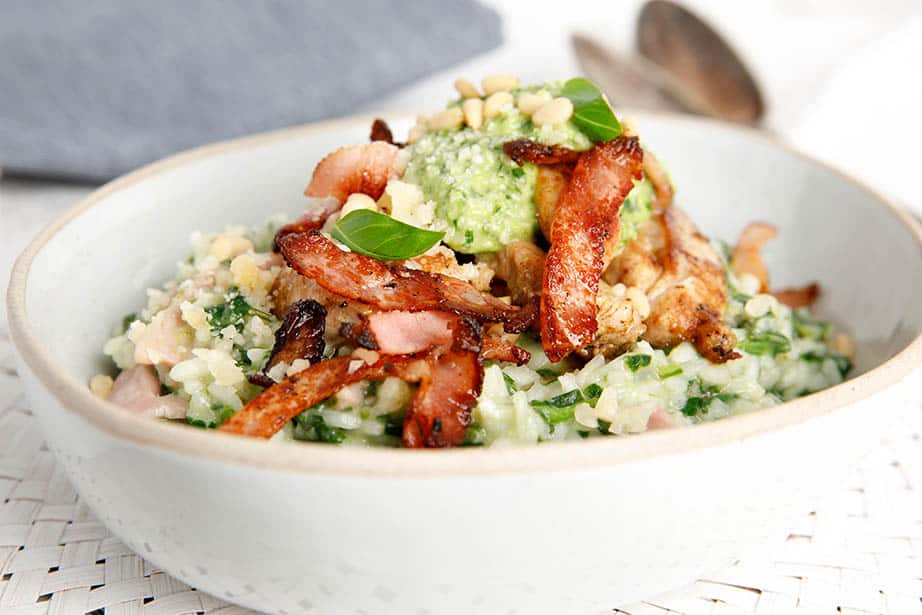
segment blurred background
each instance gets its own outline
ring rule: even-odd
[[[540,2],[521,0],[457,0],[442,2],[296,2],[292,0],[123,3],[109,0],[0,2],[0,250],[0,283],[5,292],[9,267],[24,244],[52,217],[104,181],[173,152],[212,141],[356,112],[411,113],[432,111],[453,95],[452,83],[459,75],[476,82],[490,73],[516,73],[527,83],[586,74],[603,85],[618,111],[630,117],[630,108],[669,107],[744,121],[842,169],[906,206],[922,214],[922,190],[914,176],[922,164],[922,85],[918,65],[922,52],[922,4],[917,0],[766,0],[755,4],[725,0],[690,0],[645,7],[645,0]]]

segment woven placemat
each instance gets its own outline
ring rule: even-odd
[[[903,425],[894,425],[893,435],[864,461],[847,489],[834,500],[817,504],[815,511],[793,525],[786,542],[757,546],[742,560],[711,577],[643,602],[614,609],[612,613],[632,615],[660,615],[671,613],[688,615],[871,614],[908,615],[922,611],[922,412],[912,412]],[[80,500],[43,441],[15,373],[10,341],[0,332],[0,576],[0,615],[81,615],[85,613],[168,615],[217,612],[226,615],[251,612],[200,592],[156,569],[113,537]]]

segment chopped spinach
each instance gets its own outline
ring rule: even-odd
[[[767,355],[774,356],[791,351],[791,342],[789,338],[777,332],[766,331],[752,334],[745,340],[739,343],[738,347],[748,353],[754,355]]]
[[[823,354],[811,351],[802,354],[799,358],[808,362],[821,363],[827,359],[833,360],[841,376],[845,377],[848,372],[852,369],[853,365],[852,361],[846,356],[831,352]]]
[[[645,354],[636,354],[634,355],[629,355],[625,357],[625,364],[633,373],[644,367],[649,366],[652,360],[652,356]]]
[[[123,334],[128,331],[130,326],[137,318],[137,314],[131,313],[124,316],[121,323],[121,333]]]
[[[345,430],[327,425],[319,411],[326,405],[322,402],[297,415],[294,419],[293,437],[298,440],[311,441],[338,444],[343,442],[346,437]]]
[[[585,398],[587,402],[594,408],[604,389],[599,384],[593,383],[588,386],[585,391]]]
[[[794,330],[796,337],[824,341],[828,338],[831,327],[829,323],[816,319],[805,309],[799,309],[792,312],[792,318]]]
[[[250,315],[254,315],[266,320],[274,318],[269,314],[253,307],[237,292],[231,291],[226,302],[205,308],[208,320],[213,332],[217,333],[228,326],[233,326],[239,328],[243,326],[245,318]]]
[[[679,375],[683,373],[683,368],[678,365],[665,365],[667,366],[660,367],[657,371],[658,377],[661,379],[667,379],[667,378]]]
[[[508,394],[511,395],[516,392],[518,388],[514,380],[507,374],[504,371],[502,374]]]
[[[516,178],[521,178],[525,173],[524,169],[520,167],[514,167],[511,171],[512,176]]]
[[[548,368],[540,368],[535,371],[543,378],[548,379],[552,379],[557,378],[558,374],[555,370]]]

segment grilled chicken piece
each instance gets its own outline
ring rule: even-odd
[[[658,213],[663,211],[672,204],[674,193],[672,183],[667,173],[653,154],[645,149],[644,154],[643,169],[645,177],[649,180],[653,187],[655,196],[654,211]]]
[[[541,338],[545,352],[552,361],[558,361],[572,352],[583,348],[594,339],[597,328],[597,292],[604,265],[606,245],[611,239],[618,240],[620,226],[619,211],[624,199],[633,187],[633,182],[641,178],[643,153],[636,138],[620,138],[600,144],[582,155],[574,170],[572,178],[561,195],[555,211],[551,233],[551,245],[546,261],[540,307]]]
[[[570,180],[573,169],[572,165],[562,165],[539,166],[537,170],[535,194],[533,198],[535,204],[539,226],[545,238],[550,240],[554,215],[560,196]]]
[[[357,253],[340,250],[333,242],[317,232],[287,235],[279,240],[282,253],[291,267],[329,291],[350,299],[374,306],[382,310],[426,311],[431,310],[447,311],[491,322],[500,322],[515,317],[520,308],[507,305],[491,295],[477,291],[470,283],[451,277],[408,268],[399,264],[385,263]]]
[[[598,328],[595,339],[580,352],[585,356],[601,354],[610,359],[621,354],[640,338],[646,329],[644,322],[650,312],[649,302],[643,292],[635,287],[626,287],[620,283],[612,286],[601,280],[597,297],[598,312],[597,316]]]
[[[701,235],[686,214],[677,208],[671,206],[663,213],[640,227],[638,237],[616,258],[607,274],[607,278],[644,291],[650,304],[650,313],[644,324],[647,328],[642,337],[658,348],[672,347],[686,340],[691,341],[704,356],[713,362],[723,362],[740,356],[733,351],[736,339],[729,326],[719,320],[726,303],[726,280],[720,256],[707,239]]]

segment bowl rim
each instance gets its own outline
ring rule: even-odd
[[[33,331],[26,311],[26,291],[32,264],[47,242],[72,221],[111,195],[154,176],[195,161],[286,140],[368,123],[376,116],[402,120],[409,116],[391,113],[371,113],[303,125],[215,143],[187,150],[150,164],[101,186],[57,217],[35,237],[16,260],[11,275],[7,299],[11,339],[27,369],[66,412],[74,413],[108,435],[135,445],[214,462],[308,474],[363,478],[441,478],[451,476],[498,476],[592,469],[734,444],[823,416],[862,400],[900,381],[922,363],[922,332],[893,357],[861,375],[814,394],[751,413],[672,430],[649,431],[626,438],[597,438],[538,446],[464,448],[425,451],[354,446],[338,447],[300,443],[296,446],[243,437],[138,416],[94,396],[86,385],[57,364]],[[922,227],[910,214],[858,180],[755,129],[704,118],[667,113],[634,112],[642,122],[644,117],[695,124],[709,129],[736,132],[748,139],[756,139],[830,172],[867,195],[906,228],[922,254]]]

